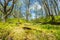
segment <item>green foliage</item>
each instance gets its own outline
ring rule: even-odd
[[[15,26],[17,25],[15,24],[4,23],[0,22],[0,38],[4,40],[5,38],[6,37],[7,37],[14,27]]]
[[[58,29],[57,32],[53,33],[56,35],[57,40],[60,40],[60,31]]]
[[[14,23],[14,24],[19,22],[20,23],[25,23],[27,21],[21,18],[20,19],[16,18],[11,18],[13,19],[7,19],[7,22],[10,23]]]
[[[55,30],[59,30],[60,29],[60,25],[54,25],[47,24],[43,25],[39,25],[43,27],[40,28],[51,30],[51,29]]]
[[[46,22],[50,22],[51,18],[51,17],[46,18],[40,17],[42,18],[38,18],[33,20],[32,19],[33,23],[41,23]]]
[[[32,24],[32,22],[31,23],[27,23],[26,20],[23,19],[17,19],[17,18],[14,18],[14,19],[7,19],[7,22],[5,23],[0,22],[0,39],[2,39],[2,40],[9,40],[9,39],[17,40],[18,39],[18,40],[24,40],[27,39],[27,40],[60,40],[60,31],[59,30],[60,30],[60,25],[50,25],[50,24],[45,24],[44,26],[43,24],[36,24],[35,22]],[[28,27],[31,28],[31,30],[25,30],[25,29],[23,29],[23,27]],[[20,26],[18,26],[16,23],[18,23],[19,22],[23,24],[19,24]],[[43,22],[44,21],[45,22],[47,19],[45,21],[43,20],[43,21],[41,20]],[[35,23],[35,25],[33,25]],[[40,19],[39,19],[40,22]],[[43,19],[41,18],[41,19]],[[48,22],[48,21],[47,22]]]
[[[56,22],[60,22],[60,16],[55,16],[55,20]]]
[[[51,17],[44,17],[46,18],[42,17],[41,18],[33,19],[32,22],[35,23],[44,23],[45,22],[49,23],[53,20],[52,19]],[[60,16],[54,16],[54,22],[60,22]]]

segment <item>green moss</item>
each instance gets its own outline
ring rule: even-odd
[[[25,25],[25,23],[19,24],[20,26],[18,26],[16,24],[17,21],[14,20],[15,23],[9,23],[9,21],[5,23],[0,22],[0,39],[3,39],[3,40],[9,40],[9,38],[14,40],[24,40],[27,39],[27,40],[60,40],[60,25],[50,25],[51,24],[41,25],[41,24],[35,24],[34,26],[32,23],[26,23],[26,25]],[[25,26],[31,28],[31,30],[24,30],[23,27],[25,27]],[[22,23],[24,21],[25,22],[24,20],[21,20]],[[13,21],[13,20],[12,21]],[[26,25],[27,25],[27,26]]]

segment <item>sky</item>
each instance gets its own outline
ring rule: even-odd
[[[36,1],[38,0],[30,0],[30,9],[29,7],[30,12],[33,16],[34,18],[35,14],[34,16],[36,8],[38,9],[36,10],[40,10],[41,8],[41,0]],[[19,1],[23,3],[22,9],[21,7],[22,13],[24,13],[26,12],[26,7],[27,7],[24,2],[25,1],[21,0]],[[60,10],[60,0],[58,2],[59,8]],[[10,4],[11,4],[11,3],[10,2]]]
[[[41,0],[36,1],[38,0],[30,0],[30,9],[36,10],[35,9],[35,7],[36,5],[38,10],[41,9]],[[18,1],[23,3],[23,7],[22,8],[25,9],[26,8],[25,4],[24,4],[23,0]],[[58,4],[60,8],[60,0],[58,0]],[[11,5],[12,3],[11,2],[7,5]],[[3,0],[0,1],[5,2]],[[31,6],[32,6],[32,7],[31,8]],[[24,8],[24,7],[25,7],[25,8]]]
[[[58,0],[58,5],[60,11],[60,0]]]
[[[41,0],[36,1],[38,0],[30,0],[30,9],[29,7],[30,12],[33,16],[34,18],[35,14],[34,16],[35,13],[36,8],[35,10],[36,7],[38,11],[39,10],[42,8],[41,5]],[[18,1],[24,4],[23,5],[21,9],[23,14],[24,13],[26,12],[26,7],[27,7],[24,2],[23,0]],[[60,0],[58,0],[58,6],[60,10]],[[7,5],[11,6],[12,3],[11,2]],[[4,1],[2,0],[1,0],[2,2]]]
[[[30,8],[29,8],[31,15],[32,13],[33,19],[35,15],[35,9],[36,11],[35,7],[37,6],[37,10],[40,10],[41,8],[41,4],[40,6],[39,2],[36,1],[38,0],[30,0]],[[23,6],[21,7],[22,13],[24,13],[25,14],[27,6],[25,4],[23,0],[20,0],[20,3],[21,1]]]

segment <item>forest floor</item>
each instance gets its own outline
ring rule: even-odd
[[[18,25],[14,24],[10,24],[6,23],[5,24],[1,23],[0,26],[0,39],[3,40],[60,40],[60,25],[56,25],[44,24],[46,25],[40,24],[35,24],[29,23],[17,24]],[[2,25],[2,26],[1,27],[1,25]]]

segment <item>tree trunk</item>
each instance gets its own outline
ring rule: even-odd
[[[2,18],[2,22],[6,22],[8,17],[7,16]]]
[[[53,15],[49,15],[51,16],[51,23],[54,23],[55,21],[55,19]]]
[[[4,15],[2,15],[2,22],[6,22],[8,17],[8,16],[5,15],[8,13],[4,13]]]

